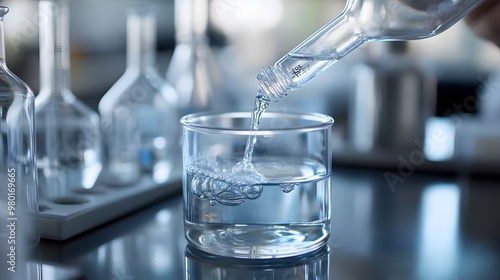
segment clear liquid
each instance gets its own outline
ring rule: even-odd
[[[258,92],[255,102],[254,109],[252,113],[250,125],[250,133],[245,147],[244,156],[241,162],[236,163],[232,170],[233,174],[237,176],[244,177],[253,177],[255,181],[260,179],[261,175],[257,172],[252,164],[252,158],[253,152],[257,139],[257,133],[260,122],[263,114],[269,105],[270,101],[267,97],[260,92]]]
[[[198,247],[207,251],[238,257],[264,258],[289,256],[314,250],[321,246],[328,237],[329,225],[330,178],[324,166],[313,160],[303,160],[291,162],[289,158],[275,157],[266,157],[265,161],[255,158],[252,164],[260,177],[241,177],[232,172],[231,168],[238,159],[234,159],[223,163],[219,162],[201,161],[191,163],[186,166],[185,181],[185,200],[185,223],[187,239]]]
[[[261,120],[263,114],[267,108],[270,102],[271,101],[259,92],[256,97],[255,102],[254,109],[252,113],[250,127],[250,133],[249,138],[246,145],[243,161],[244,164],[251,164],[253,151],[257,138],[256,133]]]

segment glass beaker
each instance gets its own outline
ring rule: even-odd
[[[235,112],[233,113],[202,113],[185,116],[180,120],[183,125],[183,166],[184,222],[186,239],[197,248],[213,254],[242,258],[273,258],[293,256],[315,250],[325,243],[330,233],[331,127],[333,120],[330,116],[318,114],[298,114],[269,112],[264,115],[257,132],[250,131],[248,126],[252,113]],[[247,141],[251,133],[256,133],[257,140],[255,145],[251,163],[253,168],[245,168],[243,172],[237,167],[243,158]]]

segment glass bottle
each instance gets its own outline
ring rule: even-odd
[[[103,97],[99,104],[106,152],[106,167],[105,176],[107,183],[119,185],[134,183],[141,177],[142,173],[151,174],[154,181],[159,184],[167,181],[172,170],[174,145],[178,143],[176,134],[179,119],[176,107],[176,94],[172,86],[165,82],[155,67],[156,41],[156,14],[153,6],[134,6],[127,9],[127,67],[125,72]]]
[[[35,108],[37,124],[37,150],[39,183],[42,197],[48,198],[65,196],[75,189],[82,188],[88,189],[93,187],[102,169],[101,156],[101,139],[98,114],[75,97],[70,88],[69,25],[69,10],[67,0],[42,0],[39,4],[40,36],[40,92],[35,101]]]
[[[312,35],[271,66],[264,69],[257,75],[259,89],[258,96],[276,102],[289,91],[300,88],[319,73],[367,41],[398,40],[411,40],[432,37],[444,31],[453,25],[485,0],[423,0],[419,1],[407,0],[349,0],[343,12]]]
[[[202,111],[227,109],[227,104],[230,100],[225,95],[218,76],[217,64],[210,47],[208,38],[206,34],[208,22],[208,0],[175,0],[175,19],[176,45],[166,75],[167,80],[175,89],[178,95],[178,105],[182,115]]]
[[[0,219],[1,223],[0,230],[0,279],[19,279],[26,272],[11,272],[19,268],[24,267],[24,263],[28,261],[28,249],[39,241],[39,234],[36,219],[38,211],[37,179],[36,170],[34,118],[34,95],[32,89],[8,69],[6,62],[3,19],[10,9],[4,6],[0,6]]]

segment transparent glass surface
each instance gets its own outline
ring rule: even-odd
[[[329,247],[326,245],[313,252],[299,256],[273,260],[268,259],[251,261],[225,257],[214,255],[198,250],[190,245],[186,245],[184,262],[186,269],[186,273],[185,280],[234,279],[274,279],[278,280],[285,279],[330,279],[330,262]]]
[[[156,37],[156,15],[152,6],[135,6],[127,9],[127,69],[121,78],[112,86],[99,103],[99,111],[101,115],[101,124],[104,137],[106,160],[105,179],[108,184],[122,185],[136,182],[142,174],[148,174],[158,183],[166,182],[169,178],[174,164],[180,164],[180,154],[176,154],[175,149],[178,144],[179,127],[178,122],[179,117],[176,105],[176,94],[173,88],[160,76],[155,67]]]
[[[258,131],[249,131],[251,113],[239,113],[207,114],[196,114],[183,117],[181,121],[184,127],[183,159],[184,173],[183,177],[185,233],[186,239],[197,248],[210,253],[241,258],[272,258],[292,256],[317,249],[328,240],[330,229],[331,127],[333,120],[328,116],[317,114],[291,114],[270,112],[263,115]],[[255,144],[250,168],[241,169],[239,165],[243,158],[247,141],[252,132],[256,134],[257,139]]]
[[[374,40],[413,40],[431,37],[443,32],[461,19],[470,11],[485,0],[349,0],[344,10],[341,14],[321,28],[279,60],[272,66],[264,69],[256,76],[259,82],[260,94],[265,94],[273,101],[277,101],[289,91],[298,89],[325,69],[367,41]]]
[[[89,189],[93,187],[102,169],[101,154],[101,138],[98,114],[74,96],[70,88],[70,68],[68,18],[69,14],[67,1],[52,1],[44,0],[39,2],[40,38],[40,92],[35,101],[37,145],[37,162],[40,190],[43,198],[50,198],[68,196],[73,190],[81,188]]]
[[[0,6],[0,279],[19,279],[25,276],[24,272],[14,272],[27,265],[30,251],[39,240],[39,234],[36,216],[38,212],[38,202],[36,169],[34,121],[34,95],[31,89],[21,80],[7,68],[5,56],[4,28],[3,17],[8,11],[8,7]]]

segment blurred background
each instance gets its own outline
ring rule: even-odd
[[[252,110],[257,86],[255,76],[261,68],[271,65],[302,41],[341,12],[345,6],[346,0],[210,0],[208,17],[209,21],[207,35],[216,66],[211,71],[216,73],[223,87],[218,89],[225,94],[221,98],[231,101],[225,110]],[[70,5],[70,24],[72,91],[80,99],[95,109],[100,99],[126,70],[126,18],[124,10],[128,5],[150,3],[155,4],[158,9],[157,67],[163,76],[169,68],[172,54],[176,46],[174,16],[174,0],[144,0],[140,1],[104,0],[71,0]],[[451,138],[461,133],[456,126],[458,120],[449,117],[459,115],[461,129],[469,128],[465,124],[480,114],[483,106],[476,98],[479,92],[493,88],[495,84],[489,79],[500,67],[500,50],[491,44],[475,37],[462,21],[440,35],[426,40],[408,42],[404,55],[424,70],[426,75],[433,78],[435,92],[430,103],[416,106],[424,106],[430,113],[429,117],[448,117],[454,125]],[[339,147],[352,142],[350,138],[353,114],[352,96],[358,77],[353,69],[371,59],[381,59],[387,50],[385,42],[369,42],[338,62],[301,89],[282,99],[273,109],[280,111],[312,111],[329,114],[336,120],[334,131]],[[38,0],[1,0],[0,4],[10,6],[10,12],[5,18],[8,67],[38,93],[39,85],[38,20]],[[498,135],[494,135],[494,141],[489,142],[488,151],[498,146]],[[455,151],[455,155],[443,159],[457,158],[455,145],[447,142],[445,146]],[[350,155],[341,154],[337,159],[348,161]],[[468,149],[467,155],[478,153],[473,149]],[[499,160],[495,157],[487,160]],[[411,128],[413,124],[405,124]]]

